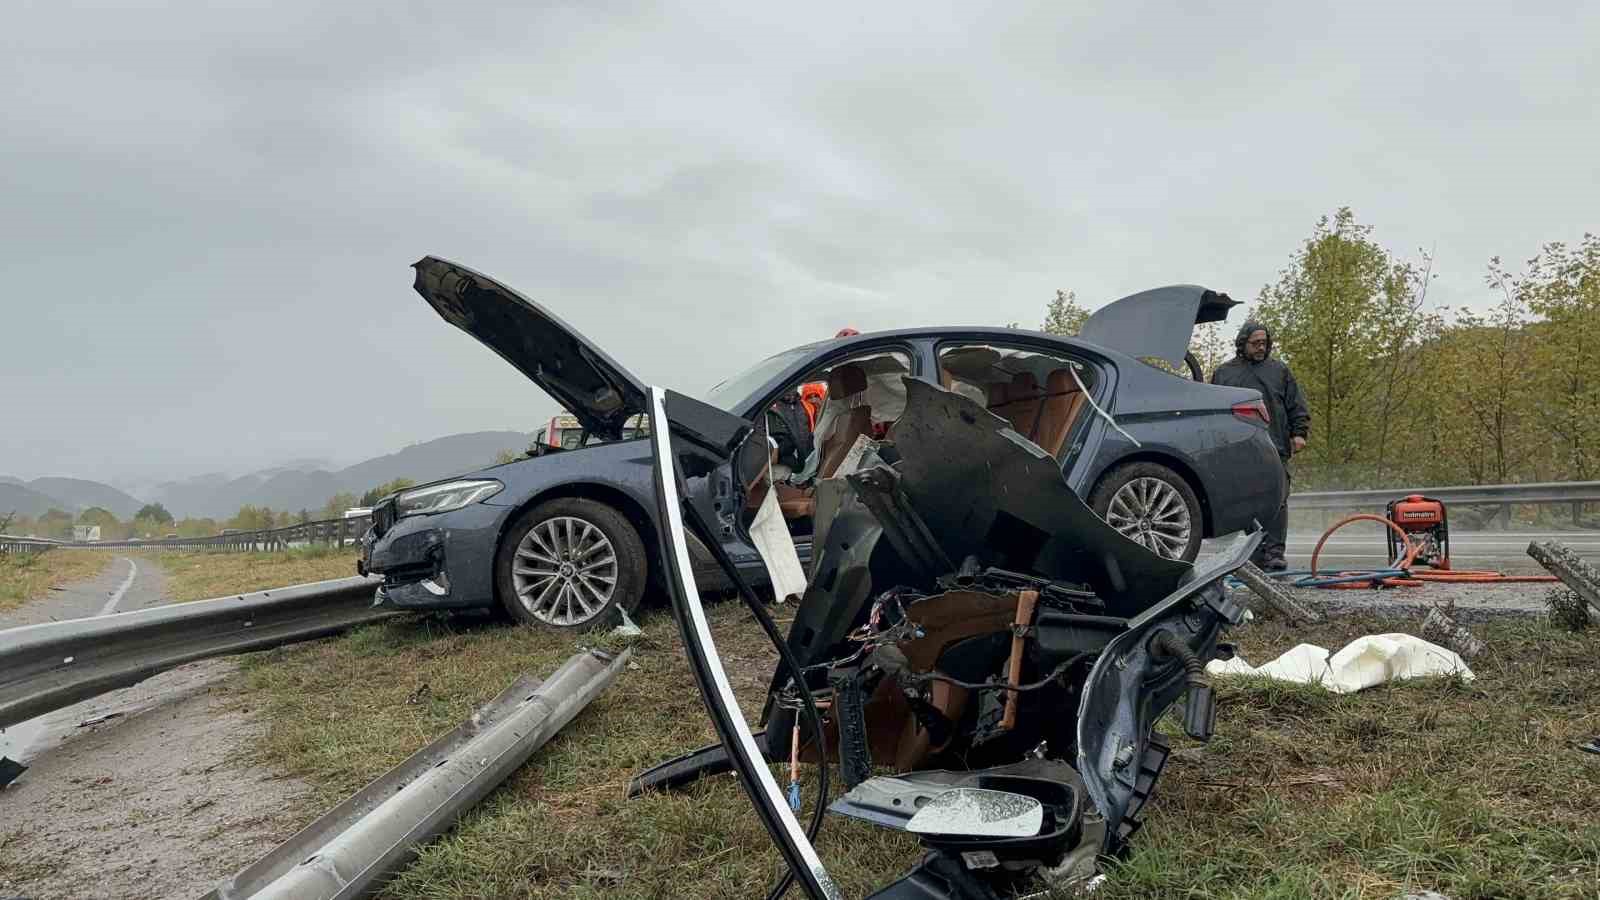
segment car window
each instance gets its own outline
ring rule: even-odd
[[[1085,417],[1088,402],[1083,390],[1093,388],[1093,370],[1080,365],[1067,355],[1043,352],[1035,348],[994,343],[943,344],[938,350],[940,383],[944,387],[968,397],[1011,424],[1012,429],[1057,457],[1070,445],[1068,438]]]
[[[721,382],[704,393],[701,399],[728,412],[738,413],[737,407],[749,398],[750,394],[784,370],[814,352],[814,346],[805,346],[791,349],[770,357],[739,373]]]

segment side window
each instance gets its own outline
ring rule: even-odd
[[[1092,387],[1092,370],[1075,367],[1070,357],[1025,347],[999,344],[949,344],[938,349],[940,384],[983,405],[991,412],[1009,422],[1014,430],[1059,458],[1088,405],[1082,389]]]
[[[911,358],[901,350],[868,352],[811,372],[785,390],[768,411],[768,428],[778,447],[778,465],[793,473],[808,471],[815,477],[832,477],[828,463],[837,463],[861,435],[881,440],[904,412],[906,394],[903,378],[911,373]]]

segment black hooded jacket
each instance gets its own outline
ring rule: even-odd
[[[1283,363],[1271,357],[1272,339],[1271,330],[1259,322],[1249,321],[1242,326],[1236,338],[1236,356],[1216,369],[1211,378],[1213,384],[1255,389],[1261,393],[1270,417],[1269,429],[1281,457],[1288,459],[1292,452],[1291,437],[1309,437],[1311,416],[1303,394],[1288,367]],[[1266,332],[1268,341],[1267,357],[1258,363],[1245,357],[1245,345],[1249,335],[1258,330]]]

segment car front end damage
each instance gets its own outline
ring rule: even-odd
[[[461,479],[410,489],[385,498],[373,507],[373,525],[362,538],[357,573],[382,576],[383,582],[377,589],[374,605],[402,609],[436,609],[481,606],[493,593],[492,550],[509,509],[493,504],[493,479]],[[437,492],[437,488],[464,485],[453,492]]]
[[[653,442],[666,579],[694,673],[722,744],[663,764],[637,777],[634,790],[677,787],[698,775],[734,770],[804,893],[813,898],[839,896],[812,844],[822,816],[805,829],[765,763],[792,758],[816,766],[819,794],[833,766],[848,788],[827,810],[916,835],[925,853],[912,870],[871,895],[879,898],[1002,897],[1091,878],[1100,859],[1124,851],[1165,762],[1168,746],[1153,724],[1182,697],[1183,729],[1199,740],[1210,738],[1215,713],[1202,665],[1226,650],[1218,638],[1244,615],[1222,590],[1223,577],[1246,562],[1260,535],[1237,535],[1198,567],[1156,555],[1107,526],[1065,485],[1058,462],[972,400],[908,378],[907,406],[890,439],[868,447],[859,466],[820,485],[814,568],[787,637],[781,640],[735,568],[721,562],[781,651],[763,712],[764,733],[752,734],[730,690],[706,622],[688,559],[689,535],[705,527],[678,487],[692,472],[727,465],[743,485],[759,485],[764,472],[744,420],[716,422],[693,402],[652,391]]]

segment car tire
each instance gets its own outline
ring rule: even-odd
[[[518,517],[506,533],[494,557],[496,592],[501,606],[516,622],[558,629],[583,630],[620,623],[619,609],[631,614],[643,598],[648,572],[647,554],[637,530],[625,515],[609,505],[585,498],[565,497],[542,502]]]
[[[1132,462],[1115,467],[1102,478],[1091,493],[1089,503],[1092,510],[1117,531],[1162,556],[1191,562],[1198,556],[1204,529],[1201,506],[1196,492],[1182,476],[1166,466],[1152,462]]]

